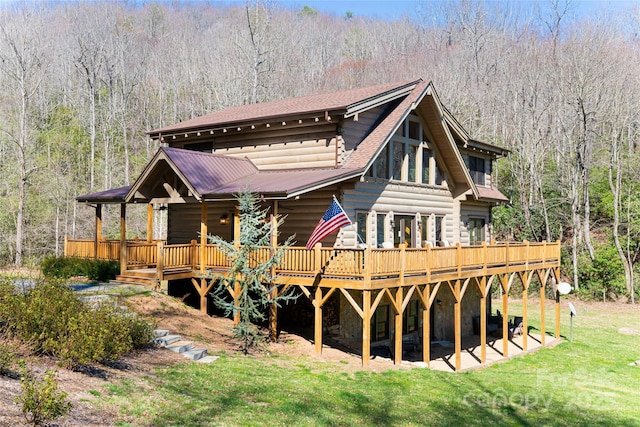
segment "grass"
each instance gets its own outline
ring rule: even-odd
[[[276,355],[256,357],[246,357],[223,354],[213,365],[186,363],[162,370],[159,374],[110,386],[101,397],[107,405],[118,407],[123,419],[121,425],[193,426],[228,425],[364,426],[377,425],[497,425],[640,426],[640,408],[636,392],[640,387],[640,367],[630,366],[630,362],[640,359],[640,336],[619,335],[617,329],[624,326],[640,329],[640,309],[628,306],[586,304],[575,303],[579,314],[574,320],[574,341],[480,370],[461,373],[438,372],[424,369],[394,370],[378,373],[363,371],[349,372],[342,363],[317,362],[310,358],[290,358]],[[530,325],[536,327],[539,321],[539,308],[529,305]],[[562,333],[569,336],[568,310],[563,306]],[[546,314],[548,331],[554,328],[554,312],[550,308]],[[510,314],[518,314],[518,304],[511,305]]]

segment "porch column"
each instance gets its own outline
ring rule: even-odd
[[[127,268],[127,253],[126,230],[126,204],[122,202],[120,212],[120,273],[124,274]]]
[[[322,291],[319,285],[318,287],[317,285],[313,302],[314,308],[314,340],[315,354],[320,357],[322,353],[323,338],[322,323]]]
[[[153,209],[153,205],[151,202],[147,204],[147,242],[150,243],[153,241],[153,220],[154,214]]]
[[[94,241],[94,259],[97,259],[99,255],[99,243],[102,239],[102,204],[97,204],[96,207],[95,230]]]
[[[402,361],[403,353],[402,343],[403,333],[403,288],[399,287],[396,292],[394,308],[395,308],[395,346],[394,363],[399,365]]]
[[[509,332],[508,315],[508,292],[509,294],[508,277],[506,273],[500,277],[502,289],[503,290],[502,297],[503,323],[502,321],[503,337],[503,358],[508,357]]]
[[[544,347],[545,343],[545,337],[546,333],[545,326],[545,309],[546,277],[545,280],[541,280],[540,297],[540,314],[541,318],[540,321],[541,339],[541,343]]]
[[[481,294],[480,301],[480,335],[481,357],[481,362],[482,364],[486,363],[486,351],[487,317],[487,296],[488,292],[486,288],[486,276],[483,276],[479,282],[480,294]]]
[[[370,359],[370,347],[371,325],[371,291],[367,290],[363,290],[363,314],[362,318],[363,323],[362,334],[362,364],[364,368],[368,368]]]
[[[201,203],[201,225],[200,236],[199,259],[201,279],[202,281],[201,286],[204,291],[206,282],[203,277],[205,273],[206,257],[206,249],[208,230],[207,222],[208,218],[207,204],[203,201]],[[205,291],[200,294],[200,311],[207,314],[207,296]]]
[[[455,370],[458,371],[461,369],[461,309],[460,280],[456,280],[454,286],[454,327],[455,349]]]

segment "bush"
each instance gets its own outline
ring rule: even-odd
[[[90,280],[103,281],[107,281],[115,278],[119,270],[119,264],[115,261],[69,257],[64,257],[48,256],[43,259],[40,266],[44,277],[66,279],[76,276],[85,276]]]
[[[55,371],[46,370],[44,379],[37,378],[32,372],[23,365],[21,372],[21,386],[22,394],[15,398],[15,402],[22,406],[22,411],[27,422],[35,426],[40,426],[68,413],[72,407],[71,403],[67,401],[67,393],[58,389]]]
[[[14,367],[16,362],[16,352],[13,346],[7,343],[0,343],[0,375],[6,375],[10,373]]]
[[[104,362],[115,361],[123,354],[134,349],[150,346],[153,341],[153,326],[133,313],[127,312],[112,304],[104,304],[93,308],[82,302],[78,295],[67,286],[59,282],[49,280],[37,284],[24,294],[15,292],[0,302],[0,314],[4,319],[8,331],[24,342],[29,344],[35,352],[60,357],[69,367],[92,362]]]
[[[588,256],[583,255],[579,257],[579,285],[578,294],[581,299],[601,300],[603,297],[615,299],[626,293],[624,270],[616,249],[613,245],[602,245],[595,247],[595,259],[591,260]]]

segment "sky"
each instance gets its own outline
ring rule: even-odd
[[[354,17],[363,17],[393,20],[401,18],[405,15],[414,18],[418,10],[425,0],[273,0],[273,3],[279,4],[289,9],[300,10],[306,5],[320,12],[344,17],[348,11],[352,13]],[[586,15],[593,14],[606,9],[617,11],[627,10],[631,7],[636,6],[640,7],[640,0],[573,0],[575,11],[578,15]],[[531,7],[537,3],[541,5],[548,5],[550,0],[511,0],[520,6]],[[242,0],[222,0],[226,3],[243,4]],[[426,0],[432,3],[443,3],[447,0]],[[490,3],[496,0],[486,0]]]

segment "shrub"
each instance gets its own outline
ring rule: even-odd
[[[27,422],[35,426],[40,426],[68,413],[72,407],[71,403],[67,401],[67,393],[58,389],[55,371],[46,370],[44,379],[37,378],[32,371],[27,368],[23,365],[21,371],[21,387],[22,393],[15,398],[15,402],[22,406],[22,411]]]
[[[0,343],[0,375],[5,375],[11,372],[16,362],[16,354],[15,350],[13,346],[7,343]]]
[[[29,344],[36,353],[46,354],[61,358],[70,367],[86,363],[115,361],[124,353],[136,348],[145,348],[153,343],[153,326],[133,313],[126,312],[112,304],[104,304],[93,308],[84,303],[74,291],[64,284],[50,280],[39,283],[24,294],[13,292],[10,297],[0,301],[0,314],[6,323],[6,329],[22,341]]]
[[[76,276],[85,276],[90,280],[103,281],[107,281],[115,278],[119,270],[119,266],[118,262],[114,261],[95,259],[90,259],[71,257],[62,257],[50,256],[43,259],[40,266],[44,277],[66,279]]]

